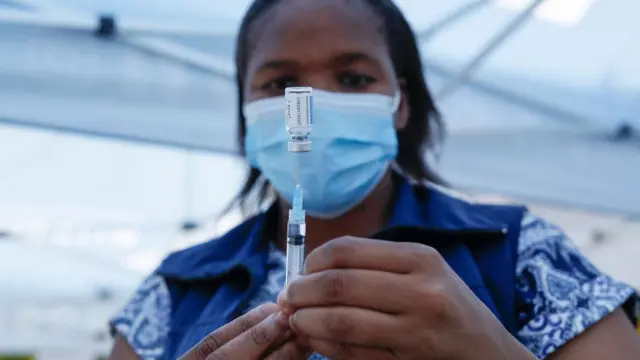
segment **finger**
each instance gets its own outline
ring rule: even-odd
[[[399,313],[410,305],[413,300],[405,294],[408,286],[405,276],[393,273],[371,270],[349,269],[329,269],[300,277],[291,282],[278,298],[278,306],[292,314],[296,309],[314,306],[343,305],[370,309],[393,314]]]
[[[341,343],[330,342],[314,339],[309,339],[308,341],[312,349],[316,352],[323,355],[328,358],[335,360],[386,360],[397,359],[397,357],[389,350],[378,348],[356,346],[348,345]]]
[[[305,273],[309,274],[332,268],[353,268],[375,270],[404,274],[410,273],[429,265],[428,263],[435,261],[440,262],[441,258],[437,251],[425,245],[414,243],[400,243],[378,240],[349,237],[343,237],[327,242],[310,253],[305,262]]]
[[[279,311],[278,305],[272,304],[266,304],[252,310],[246,314],[236,319],[224,326],[216,330],[208,335],[179,359],[184,360],[205,360],[212,353],[227,343],[227,342],[257,325],[269,316]]]
[[[291,338],[292,332],[289,325],[287,316],[280,312],[270,316],[258,324],[231,340],[207,357],[207,360],[249,359],[255,359],[262,358],[268,350],[280,347],[285,341]]]
[[[265,358],[265,360],[305,360],[311,355],[312,351],[302,346],[295,341],[291,341],[286,343],[275,351]]]
[[[330,307],[314,307],[300,309],[293,314],[290,319],[291,326],[296,333],[306,338],[314,338],[320,340],[332,342],[338,342],[350,345],[385,347],[393,347],[398,333],[401,333],[400,323],[395,316],[366,309],[352,307],[332,306]]]

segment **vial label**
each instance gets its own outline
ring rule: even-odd
[[[300,91],[296,92],[292,91],[287,91],[285,97],[285,118],[287,129],[295,128],[306,127],[313,125],[312,116],[312,96],[311,91]]]
[[[308,107],[309,115],[308,113],[309,124],[312,125],[314,124],[313,117],[313,98],[311,95],[308,100]]]

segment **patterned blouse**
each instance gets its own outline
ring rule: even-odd
[[[635,293],[634,289],[602,273],[584,257],[561,230],[544,220],[529,213],[523,220],[518,251],[519,256],[516,268],[517,291],[524,310],[519,315],[520,327],[517,337],[538,358],[543,359],[621,306]],[[112,319],[112,326],[132,347],[142,360],[152,360],[161,358],[164,344],[170,328],[170,294],[162,277],[151,275],[142,285],[132,299],[119,314]],[[273,247],[268,260],[268,277],[261,290],[245,310],[249,310],[267,302],[274,302],[283,287],[285,276],[285,258],[282,252]],[[313,354],[309,360],[328,360],[319,354]]]

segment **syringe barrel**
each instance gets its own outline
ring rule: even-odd
[[[287,269],[285,283],[286,285],[296,277],[303,274],[304,268],[305,247],[306,233],[306,225],[303,220],[301,221],[292,216],[291,210],[289,214],[290,220],[288,224],[287,234],[286,269]]]
[[[287,236],[288,241],[298,245],[300,241],[304,241],[306,237],[306,224],[302,223],[293,223],[289,222]]]
[[[301,245],[296,245],[288,241],[287,245],[286,258],[287,263],[286,266],[286,270],[285,285],[288,285],[292,281],[299,276],[303,275],[304,271],[304,259],[305,249],[304,240]]]
[[[311,151],[311,143],[309,136],[312,131],[313,121],[313,113],[312,109],[313,97],[313,89],[310,87],[290,87],[285,89],[285,125],[286,129],[289,134],[289,143],[288,150],[291,152],[304,152]]]

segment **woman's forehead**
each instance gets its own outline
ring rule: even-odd
[[[372,9],[363,0],[323,0],[319,1],[299,0],[281,0],[274,10],[261,17],[252,29],[249,41],[251,57],[255,60],[267,61],[274,57],[283,58],[305,58],[318,60],[322,57],[328,57],[332,54],[348,52],[373,53],[386,48],[380,20]]]
[[[341,15],[342,18],[353,22],[368,22],[376,20],[376,15],[372,8],[366,0],[322,0],[318,1],[308,0],[278,0],[273,8],[273,12],[266,19],[286,25],[287,21],[319,19],[317,20],[333,20],[336,15]]]

